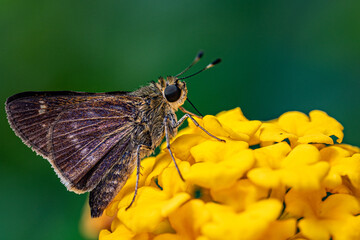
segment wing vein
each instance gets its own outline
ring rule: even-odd
[[[98,120],[107,119],[105,120],[112,119],[120,119],[124,117],[120,116],[118,117],[99,117],[85,118],[79,119],[63,120],[62,120],[57,123],[66,123],[80,121]]]
[[[77,153],[82,150],[90,144],[96,140],[98,140],[98,138],[95,138],[91,140],[86,144],[84,145],[80,148],[75,151],[69,156],[63,159],[62,158],[62,162],[63,162],[70,158]],[[58,156],[55,156],[55,158],[59,158],[65,154],[67,153],[65,151],[65,153]],[[82,158],[80,161],[83,160]],[[54,149],[54,146],[53,147]]]
[[[95,146],[97,147],[95,147],[87,154],[82,158],[73,166],[72,166],[70,170],[69,170],[70,172],[75,168],[85,159],[92,153],[102,144],[110,138],[116,131],[112,132],[114,133],[108,134],[108,137],[104,138],[100,143]],[[107,152],[104,152],[104,156],[106,153]]]

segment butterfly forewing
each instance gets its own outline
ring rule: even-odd
[[[120,158],[113,155],[114,151],[119,156],[124,150],[130,140],[131,126],[138,113],[136,104],[140,104],[142,100],[124,93],[108,94],[101,93],[97,94],[70,92],[30,92],[16,95],[8,99],[6,106],[9,121],[16,134],[21,137],[23,141],[41,155],[49,160],[65,185],[71,190],[78,192],[91,190]]]

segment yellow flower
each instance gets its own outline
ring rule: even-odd
[[[205,144],[208,142],[205,142],[191,149],[194,151],[191,151],[196,163],[191,166],[189,172],[184,176],[187,180],[187,182],[198,185],[205,188],[212,189],[222,189],[232,185],[243,176],[245,172],[251,168],[254,162],[253,152],[249,149],[241,150],[242,146],[236,146],[229,141],[228,143],[214,142],[210,142],[213,144]],[[215,152],[218,151],[223,152],[223,156],[216,156]],[[218,145],[218,144],[226,146],[225,149]],[[220,162],[213,162],[218,161]]]
[[[320,188],[321,182],[326,175],[329,169],[329,163],[320,160],[320,154],[317,148],[308,144],[301,144],[292,149],[285,157],[284,152],[285,154],[290,147],[285,143],[277,143],[279,144],[272,145],[255,150],[261,153],[257,154],[260,163],[265,165],[264,167],[255,168],[248,172],[249,179],[260,186],[272,188],[276,188],[283,185],[297,189],[316,189]],[[269,161],[267,165],[265,161]],[[270,155],[275,154],[274,157]]]
[[[311,239],[326,240],[331,238],[338,239],[360,239],[360,233],[359,229],[360,225],[360,216],[358,216],[360,209],[359,201],[354,196],[347,194],[337,194],[331,195],[325,198],[326,194],[324,191],[309,191],[301,192],[291,189],[285,198],[286,202],[286,208],[289,213],[299,218],[304,217],[299,221],[298,225],[303,235]]]
[[[347,177],[350,181],[353,186],[359,190],[360,190],[360,154],[358,153],[351,155],[351,153],[340,146],[331,146],[333,147],[328,147],[321,150],[320,152],[324,161],[328,161],[331,165],[331,169],[325,180],[325,184],[328,188],[332,188],[336,187],[342,183],[342,177]]]
[[[126,211],[134,193],[136,174],[132,174],[130,178],[118,195],[104,212],[108,215],[114,217],[110,229],[100,231],[99,240],[116,239],[151,239],[160,240],[167,239],[184,240],[239,239],[360,239],[360,205],[360,149],[350,145],[340,144],[343,138],[342,125],[322,111],[311,111],[309,116],[298,112],[289,112],[270,122],[250,121],[242,114],[240,108],[222,112],[215,116],[206,116],[201,119],[196,118],[199,124],[211,133],[227,142],[220,142],[210,137],[190,121],[188,127],[180,131],[171,142],[171,148],[185,181],[181,180],[164,144],[161,147],[161,152],[155,157],[150,157],[143,160],[138,193],[134,204]]]
[[[206,206],[210,213],[211,217],[209,221],[203,225],[202,230],[203,235],[210,239],[260,239],[263,234],[270,226],[270,224],[276,220],[280,214],[282,205],[278,200],[272,199],[268,199],[264,200],[261,200],[250,205],[243,211],[239,213],[235,212],[232,208],[214,203],[208,203]]]
[[[266,144],[276,142],[280,142],[286,139],[290,141],[292,147],[298,145],[296,144],[307,143],[334,144],[332,137],[337,137],[336,143],[341,143],[343,138],[343,126],[333,118],[328,116],[325,112],[315,110],[309,113],[309,117],[302,113],[298,112],[290,112],[283,114],[278,120],[263,125],[260,136],[260,140]]]

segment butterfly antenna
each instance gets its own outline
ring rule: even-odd
[[[206,66],[206,67],[195,73],[185,77],[179,78],[176,80],[180,80],[189,78],[198,74],[212,67],[221,62],[221,59],[219,58],[217,59],[211,63]]]
[[[199,51],[191,64],[181,72],[178,74],[174,76],[177,77],[181,75],[187,71],[201,59],[203,55],[203,51]]]

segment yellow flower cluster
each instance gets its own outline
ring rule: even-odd
[[[121,191],[105,211],[108,216],[115,216],[110,230],[101,230],[99,240],[134,239],[194,239],[198,240],[217,239],[317,239],[360,239],[360,152],[359,148],[341,143],[343,138],[342,125],[322,111],[312,111],[308,116],[299,112],[289,112],[270,122],[250,121],[245,118],[238,108],[215,115],[196,120],[209,132],[227,141],[223,143],[210,137],[189,121],[189,127],[181,131],[171,143],[171,147],[185,182],[181,180],[164,144],[160,155],[143,159],[138,194],[133,206],[125,211],[134,194],[136,175],[132,175]]]

